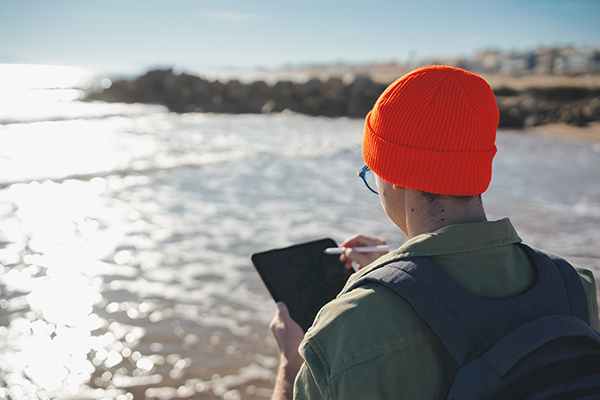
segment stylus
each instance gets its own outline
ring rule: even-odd
[[[384,252],[389,251],[389,246],[387,245],[378,245],[376,246],[353,247],[352,248],[353,250],[359,252],[363,253],[376,252]],[[328,248],[324,250],[325,255],[326,254],[331,254],[329,255],[337,254],[341,254],[342,252],[342,248]]]

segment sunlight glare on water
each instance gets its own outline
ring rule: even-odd
[[[3,225],[2,234],[6,241],[13,242],[0,251],[0,261],[3,265],[0,280],[3,288],[1,308],[12,313],[9,326],[4,328],[5,340],[1,347],[14,349],[1,359],[0,367],[5,373],[4,380],[14,383],[26,375],[32,382],[28,385],[14,385],[24,391],[21,398],[36,398],[41,393],[51,393],[59,389],[68,394],[81,393],[81,385],[90,380],[96,368],[88,357],[91,351],[99,351],[115,343],[115,336],[98,336],[91,333],[108,329],[107,322],[91,311],[103,300],[99,290],[103,282],[98,273],[107,268],[98,259],[114,246],[115,237],[104,236],[98,232],[100,218],[111,218],[97,200],[105,182],[96,180],[88,183],[73,181],[60,185],[51,182],[14,185],[6,192],[20,204],[17,209],[4,209],[10,213],[2,215],[2,220],[10,222]],[[12,241],[18,235],[9,228],[18,229],[30,239],[25,244],[22,240]],[[34,251],[26,255],[24,245]],[[18,313],[24,308],[30,311]]]
[[[15,64],[0,64],[0,72],[2,87],[7,90],[16,89],[32,89],[36,90],[41,89],[65,88],[80,87],[85,86],[90,73],[78,67],[47,65]]]
[[[81,97],[82,92],[76,89],[86,88],[90,86],[90,73],[84,69],[73,67],[46,65],[0,64],[0,85],[2,92],[0,99],[0,116],[9,115],[15,116],[21,113],[25,105],[30,109],[36,109],[48,113],[47,107],[60,108],[61,104],[56,102],[70,102]]]
[[[40,177],[40,165],[44,165],[43,172],[46,177],[59,176],[67,176],[76,171],[80,173],[88,173],[98,171],[109,171],[115,168],[124,155],[116,152],[112,141],[113,137],[104,130],[105,125],[92,126],[81,121],[71,121],[40,124],[26,124],[12,126],[4,130],[0,129],[0,137],[2,141],[2,148],[0,152],[4,157],[7,168],[0,171],[0,180],[6,181],[10,178]],[[14,173],[19,170],[20,177]]]

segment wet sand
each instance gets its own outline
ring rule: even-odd
[[[595,142],[600,142],[600,122],[590,122],[587,126],[581,127],[573,126],[561,123],[542,125],[534,127],[528,129],[536,132],[560,136],[575,138]]]
[[[600,74],[584,74],[575,76],[557,75],[530,74],[519,76],[514,76],[496,73],[492,74],[482,73],[481,75],[490,85],[494,89],[505,87],[519,91],[531,88],[556,87],[577,87],[598,88],[600,85]]]

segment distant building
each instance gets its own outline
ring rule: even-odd
[[[505,56],[500,58],[499,65],[499,72],[507,74],[514,74],[526,72],[531,71],[533,66],[535,65],[535,55],[529,52],[523,53],[514,52],[510,52]]]
[[[474,59],[474,67],[483,71],[490,72],[497,72],[499,68],[500,62],[502,55],[500,51],[494,50],[484,50],[476,53]]]
[[[557,49],[536,49],[534,51],[536,62],[532,72],[542,74],[552,74],[554,70],[554,67],[557,54]]]
[[[471,63],[472,69],[487,72],[497,72],[507,74],[535,73],[544,74],[575,74],[600,72],[600,48],[595,48],[584,46],[562,46],[551,48],[540,48],[529,51],[521,51],[501,52],[497,50],[483,50],[476,53]]]
[[[553,70],[553,73],[557,74],[574,73],[581,73],[592,72],[594,65],[594,57],[597,53],[597,50],[585,47],[559,47]]]

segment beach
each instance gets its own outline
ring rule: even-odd
[[[360,148],[364,121],[359,118],[312,116],[289,112],[247,114],[175,113],[160,105],[81,102],[70,87],[30,90],[1,100],[0,124],[0,398],[39,399],[270,399],[278,361],[276,346],[267,327],[276,307],[250,261],[249,254],[329,236],[338,243],[357,232],[384,238],[395,248],[407,239],[385,216],[377,196],[369,192],[356,174],[363,164]],[[561,254],[573,263],[592,269],[600,283],[600,143],[597,123],[584,128],[561,125],[499,130],[493,180],[483,199],[489,220],[510,217],[525,243]]]
[[[554,124],[542,125],[532,128],[532,130],[541,133],[567,137],[595,142],[600,142],[600,123],[596,122],[593,122],[583,127],[576,127],[560,123]]]

